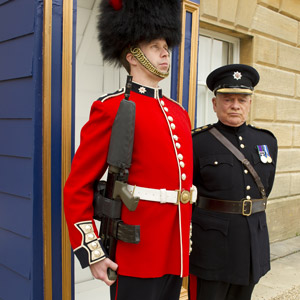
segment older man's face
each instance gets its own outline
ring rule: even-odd
[[[218,118],[223,124],[234,127],[237,127],[243,124],[246,120],[248,116],[250,110],[251,104],[251,96],[242,94],[225,94],[217,93],[216,97],[212,99],[214,111],[216,112]]]

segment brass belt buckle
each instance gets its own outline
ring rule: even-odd
[[[184,204],[185,204],[191,201],[191,193],[189,191],[185,190],[182,191],[182,193],[179,189],[178,192],[176,205],[177,204],[178,206],[179,202],[180,202]]]
[[[248,199],[244,199],[246,200],[243,200],[242,211],[242,215],[245,216],[250,216],[252,213],[252,200]],[[245,208],[246,204],[244,203],[250,203],[249,211],[250,212],[246,213],[245,209],[246,211],[246,206]]]

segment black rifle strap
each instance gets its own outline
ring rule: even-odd
[[[241,161],[244,166],[248,169],[250,173],[253,177],[263,198],[266,198],[266,194],[265,189],[258,174],[250,163],[245,157],[242,152],[241,152],[223,135],[214,127],[213,127],[208,131],[217,138],[226,148],[230,150],[239,161]]]

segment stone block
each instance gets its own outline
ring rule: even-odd
[[[300,153],[299,149],[279,149],[277,163],[277,172],[299,172],[300,170]]]
[[[296,147],[300,147],[300,125],[295,125],[294,123],[293,139],[293,146]]]
[[[273,40],[258,36],[256,36],[255,39],[255,54],[254,58],[256,62],[273,65],[277,65],[277,42]]]
[[[300,122],[300,101],[298,100],[290,99],[278,98],[277,100],[276,119],[278,121],[279,121]]]
[[[272,36],[281,40],[290,42],[291,43],[296,44],[298,39],[298,23],[297,21],[286,16],[280,14],[265,7],[257,6],[257,8],[253,18],[253,21],[251,26],[251,30],[260,33],[266,34]]]
[[[293,124],[284,124],[261,122],[255,122],[255,126],[266,129],[270,131],[274,134],[277,139],[279,148],[280,147],[291,147],[293,144]]]
[[[245,64],[252,65],[254,61],[254,45],[253,38],[247,37],[248,38],[244,38],[240,39],[240,62],[244,63]]]
[[[284,71],[274,68],[267,67],[258,65],[253,66],[256,68],[260,75],[260,81],[257,86],[255,90],[273,94],[277,94],[287,96],[294,96],[295,92],[295,74],[291,72]]]
[[[291,183],[290,194],[293,195],[300,195],[300,173],[292,173],[290,174],[291,176]]]
[[[280,43],[278,46],[278,65],[281,67],[295,71],[300,71],[300,58],[299,60],[300,54],[300,49],[298,48],[287,45]]]
[[[239,0],[237,10],[235,23],[238,25],[248,29],[249,28],[250,28],[257,4],[256,1],[240,0]],[[221,1],[224,2],[226,1]]]
[[[288,15],[294,18],[294,19],[300,19],[299,11],[300,13],[300,1],[298,0],[282,0],[281,4],[280,9],[279,11],[284,14]]]
[[[274,96],[270,96],[259,94],[255,94],[255,97],[253,98],[252,105],[252,114],[251,119],[254,120],[268,120],[273,121],[275,118],[275,98]]]
[[[298,47],[300,44],[300,21],[298,24]]]
[[[300,211],[300,196],[297,197],[285,198],[278,200],[274,200],[268,201],[267,210],[266,209],[267,216],[267,220],[269,232],[270,240],[271,242],[286,239],[294,236],[300,233],[300,217],[299,219]]]
[[[272,190],[269,196],[269,199],[275,198],[286,197],[290,195],[290,174],[288,173],[280,174],[276,173],[274,182]]]
[[[279,9],[280,0],[258,0],[257,3],[265,6],[277,9]]]
[[[299,99],[300,97],[300,75],[296,75],[296,95]]]
[[[200,3],[200,20],[202,15],[203,18],[204,17],[216,19],[218,18],[218,0],[201,0]]]
[[[219,19],[220,21],[232,24],[236,23],[235,22],[236,14],[238,2],[238,0],[229,0],[225,1],[219,1]]]

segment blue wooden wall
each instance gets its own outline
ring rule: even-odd
[[[193,18],[191,12],[186,12],[185,19],[185,24],[182,24],[184,31],[184,59],[183,57],[184,64],[182,94],[182,99],[178,99],[178,79],[179,57],[179,51],[178,47],[175,47],[172,52],[171,86],[171,98],[175,99],[178,101],[182,100],[182,104],[184,108],[188,111],[189,103],[190,99],[189,98],[189,93],[190,77],[189,79],[191,68],[191,57],[190,55],[192,46],[193,47],[196,45],[192,45],[191,37],[192,33],[192,20]],[[196,5],[200,5],[200,0],[188,0]],[[192,123],[192,127],[196,124],[196,120],[194,125]]]
[[[42,58],[42,1],[34,0],[0,0],[0,299],[43,299],[42,202],[42,113]]]

